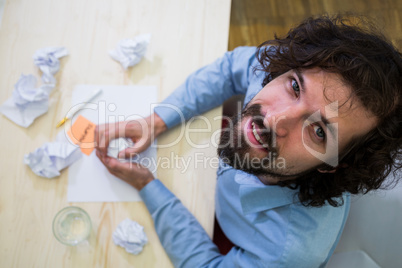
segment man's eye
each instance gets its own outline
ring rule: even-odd
[[[324,132],[323,128],[317,125],[314,125],[313,127],[315,134],[319,139],[324,140],[326,136],[325,132]]]
[[[292,79],[292,88],[296,94],[298,97],[300,93],[300,91],[299,85],[296,80]]]

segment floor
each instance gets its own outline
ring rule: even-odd
[[[291,27],[309,16],[326,13],[331,14],[342,12],[351,12],[368,16],[373,17],[377,22],[380,27],[398,48],[402,50],[402,1],[398,0],[232,0],[230,28],[228,49],[233,50],[236,46],[250,45],[254,46],[273,38],[275,33],[279,36],[284,35]]]

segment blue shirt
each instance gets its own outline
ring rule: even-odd
[[[156,231],[164,248],[175,267],[324,267],[332,253],[338,241],[348,214],[350,203],[349,195],[344,195],[344,205],[336,208],[327,204],[320,208],[303,206],[296,197],[297,190],[271,185],[264,185],[254,176],[221,163],[218,173],[216,196],[216,217],[224,233],[235,245],[227,255],[221,255],[218,249],[194,217],[168,189],[158,180],[152,181],[141,190],[140,194],[153,218]],[[231,52],[226,53],[222,58],[190,75],[187,81],[154,110],[170,128],[181,122],[223,103],[223,101],[235,94],[246,94],[245,103],[249,102],[261,89],[261,84],[264,74],[254,67],[259,66],[255,56],[256,47],[240,47]],[[182,111],[183,117],[176,111]]]

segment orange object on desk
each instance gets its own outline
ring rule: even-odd
[[[95,147],[95,129],[96,125],[84,117],[80,115],[73,124],[71,128],[67,133],[73,143],[79,145],[82,152],[85,154],[89,156],[91,154]]]

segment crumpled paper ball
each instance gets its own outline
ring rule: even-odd
[[[119,224],[114,232],[112,237],[115,244],[124,248],[129,253],[136,255],[140,253],[143,249],[143,247],[148,241],[147,237],[143,229],[145,229],[140,224],[127,218]]]
[[[54,76],[58,71],[60,67],[60,63],[59,58],[66,56],[68,53],[67,49],[63,47],[47,47],[37,50],[33,56],[34,64],[37,65],[42,72],[43,73],[42,78],[43,83],[48,83],[55,84],[56,82]]]
[[[38,88],[35,88],[37,81],[34,75],[27,75],[21,74],[20,78],[15,85],[15,88],[12,94],[13,99],[15,104],[20,108],[25,108],[27,104],[34,102],[40,102],[48,99],[49,95],[53,88],[53,85],[43,85]]]
[[[25,155],[24,158],[24,163],[30,167],[35,174],[42,177],[49,178],[53,178],[59,176],[61,170],[69,166],[76,161],[82,157],[82,154],[80,148],[69,141],[64,132],[60,132],[57,137],[55,142],[49,142],[36,149],[35,151]]]
[[[124,39],[120,41],[114,50],[109,51],[109,55],[115,60],[121,63],[124,69],[126,69],[139,63],[145,54],[148,45],[150,41],[151,35],[149,34],[143,34],[145,35],[140,35],[132,39]]]
[[[49,105],[49,96],[54,87],[54,84],[47,84],[41,85],[38,89],[36,86],[37,79],[32,75],[26,75],[22,74],[15,85],[14,90],[11,97],[2,104],[1,108],[1,112],[7,117],[15,123],[23,127],[27,127],[32,124],[35,119],[48,111]]]
[[[119,159],[118,156],[119,152],[124,150],[130,147],[134,146],[134,142],[129,138],[121,138],[120,136],[120,138],[112,140],[109,144],[108,150],[107,153],[108,156],[111,157],[118,159],[122,162],[125,162],[129,160],[127,159]]]

